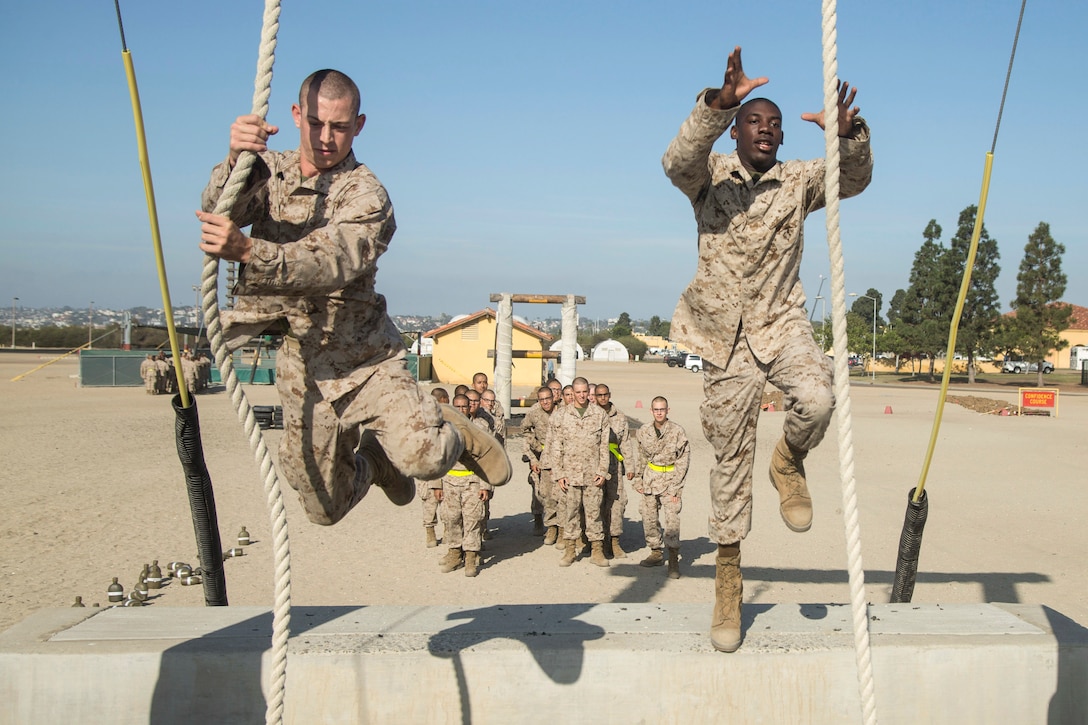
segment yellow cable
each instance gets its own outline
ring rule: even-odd
[[[160,235],[149,159],[141,107],[133,63],[130,51],[123,49],[122,54],[133,110],[143,180],[158,274],[163,303],[167,329],[172,353],[172,358],[181,399],[182,408],[189,408],[191,403],[184,379],[178,342],[167,278]]]
[[[933,427],[921,474],[912,499],[916,504],[920,502],[938,436],[949,384],[958,328],[970,282],[983,222],[987,199],[993,160],[993,151],[986,153],[983,180],[976,218],[957,302],[951,324],[941,385]]]

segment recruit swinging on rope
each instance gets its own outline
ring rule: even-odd
[[[701,92],[695,107],[662,158],[666,174],[693,204],[699,231],[699,262],[694,280],[682,294],[672,318],[672,339],[704,357],[704,400],[700,412],[705,436],[714,448],[716,462],[710,473],[711,506],[710,539],[718,544],[712,642],[717,649],[730,652],[740,647],[742,583],[739,545],[751,528],[752,480],[756,428],[762,395],[767,381],[782,390],[788,403],[783,434],[773,453],[769,478],[779,494],[781,515],[790,530],[804,532],[811,526],[812,510],[803,464],[806,453],[822,441],[834,409],[831,361],[817,345],[804,308],[805,298],[799,277],[805,215],[825,206],[824,160],[778,162],[777,153],[783,137],[781,110],[767,98],[744,99],[769,80],[745,76],[739,46],[728,57],[722,88]],[[869,184],[872,168],[868,127],[852,105],[856,91],[843,82],[839,87],[837,124],[842,156],[841,198],[857,195]],[[729,155],[712,153],[712,146],[729,129],[737,150]],[[801,116],[824,129],[824,112]]]
[[[347,76],[335,70],[321,70],[305,79],[291,113],[301,135],[297,151],[269,151],[266,139],[279,131],[256,115],[239,116],[232,125],[229,157],[214,168],[202,198],[201,249],[222,259],[240,262],[234,310],[222,311],[225,343],[233,350],[271,329],[284,337],[276,362],[276,383],[285,415],[279,462],[281,473],[298,493],[309,520],[322,525],[335,524],[377,484],[398,506],[410,503],[416,490],[412,478],[438,479],[459,460],[494,486],[508,482],[512,470],[503,448],[449,406],[442,406],[422,391],[405,364],[406,349],[375,285],[378,258],[386,249],[396,228],[390,197],[375,175],[355,158],[351,145],[365,124],[357,85]],[[211,214],[233,167],[243,152],[257,153],[257,161],[228,218]],[[252,224],[249,237],[239,230]]]

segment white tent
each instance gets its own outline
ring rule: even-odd
[[[629,362],[629,354],[625,346],[618,341],[610,339],[601,342],[593,348],[591,358],[593,361],[622,362]]]
[[[561,352],[562,344],[562,339],[556,339],[549,348],[550,351],[557,352]],[[579,345],[575,345],[576,353],[576,360],[583,360],[586,356],[584,349]]]

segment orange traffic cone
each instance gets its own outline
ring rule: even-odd
[[[892,414],[892,408],[889,404],[889,406],[885,406],[884,413],[885,414]]]
[[[637,400],[635,404],[635,408],[643,408],[643,404],[641,400]]]

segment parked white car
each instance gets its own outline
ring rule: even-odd
[[[703,363],[700,355],[689,354],[684,363],[686,368],[693,372],[702,372],[703,368]]]

